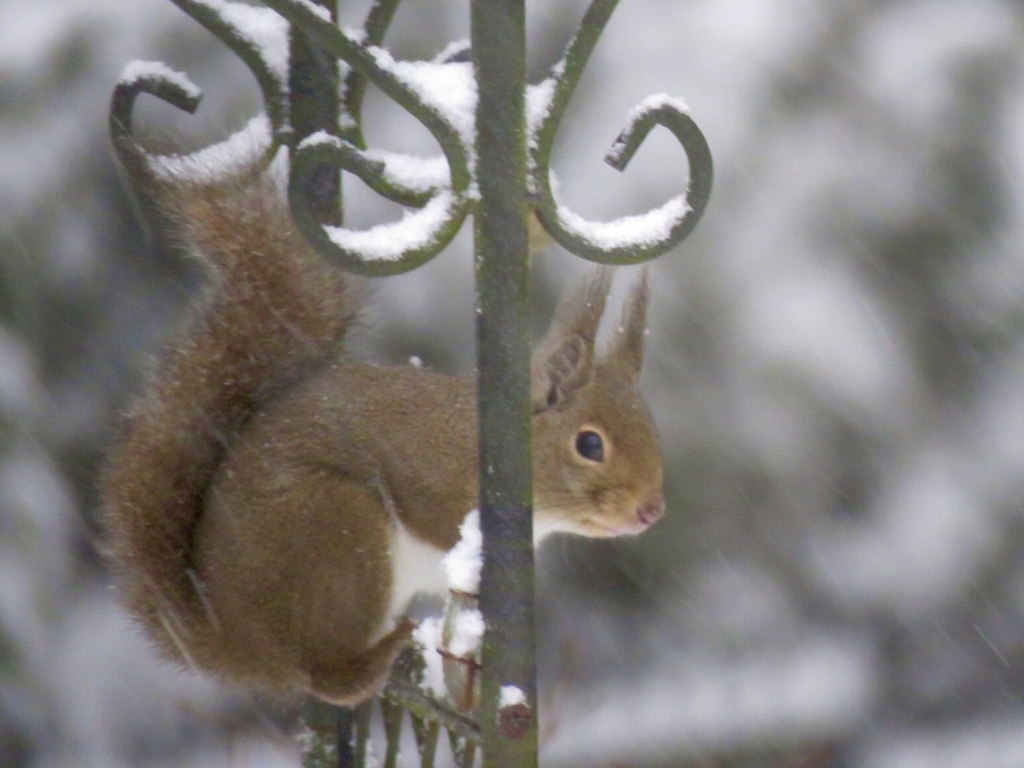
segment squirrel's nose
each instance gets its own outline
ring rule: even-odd
[[[637,519],[645,526],[651,526],[663,516],[665,509],[665,504],[664,497],[659,493],[641,505],[637,510]]]

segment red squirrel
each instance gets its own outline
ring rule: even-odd
[[[478,503],[476,377],[446,375],[420,367],[381,365],[350,358],[343,345],[358,310],[349,278],[310,249],[290,218],[280,184],[251,171],[218,186],[168,186],[158,194],[188,249],[212,270],[213,285],[187,333],[160,358],[149,388],[131,408],[101,478],[102,524],[120,600],[165,655],[228,681],[280,692],[304,691],[336,704],[352,704],[371,696],[385,681],[394,658],[409,644],[413,625],[404,612],[414,591],[445,590],[439,560],[458,540],[461,521]],[[642,532],[663,515],[662,462],[656,430],[639,390],[649,289],[643,277],[627,300],[621,326],[606,352],[595,352],[595,338],[610,284],[611,270],[603,267],[561,302],[549,331],[532,356],[534,526],[538,538],[558,530],[599,537]]]

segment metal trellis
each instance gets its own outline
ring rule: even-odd
[[[269,161],[283,145],[290,149],[290,208],[305,236],[327,259],[355,273],[380,277],[413,269],[442,251],[469,213],[474,216],[480,445],[480,503],[484,558],[479,600],[486,626],[482,652],[479,702],[468,714],[425,693],[416,682],[422,662],[413,652],[403,655],[379,700],[387,743],[384,766],[395,766],[402,721],[408,711],[424,768],[431,768],[441,731],[446,732],[458,765],[472,766],[479,747],[485,766],[507,768],[537,766],[537,734],[533,607],[534,589],[530,439],[528,284],[528,219],[533,213],[554,239],[569,251],[598,263],[635,264],[665,253],[688,235],[704,210],[711,189],[712,159],[702,134],[679,100],[661,96],[647,99],[636,108],[605,159],[622,171],[651,129],[661,124],[676,136],[689,158],[689,189],[652,213],[663,225],[631,236],[629,227],[619,227],[616,238],[597,237],[555,199],[550,174],[550,157],[559,126],[580,76],[618,0],[593,0],[564,55],[541,83],[526,85],[524,0],[472,0],[471,42],[446,60],[430,63],[434,67],[460,67],[476,97],[471,129],[422,82],[422,68],[415,77],[381,46],[400,0],[375,0],[360,32],[338,27],[336,0],[263,0],[263,6],[225,0],[172,0],[227,45],[250,67],[262,91],[267,116],[248,126],[250,153]],[[421,122],[436,139],[447,161],[448,175],[429,184],[414,184],[391,172],[388,160],[368,151],[362,129],[362,101],[371,82]],[[431,215],[419,237],[385,259],[360,251],[344,234],[340,171],[352,172],[385,198]],[[140,147],[130,131],[134,99],[144,91],[191,113],[198,107],[199,91],[183,75],[153,68],[116,86],[111,111],[113,143],[127,169],[169,174],[188,164],[190,158],[151,156]],[[365,765],[372,704],[330,713],[337,744],[317,738],[307,751],[306,765]],[[501,707],[500,688],[515,685],[526,700]],[[287,36],[288,60],[283,64],[273,42],[275,31]]]

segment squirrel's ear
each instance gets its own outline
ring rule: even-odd
[[[622,319],[607,357],[618,362],[626,370],[639,379],[641,373],[644,353],[644,344],[647,327],[647,313],[650,297],[649,272],[645,267],[624,305]]]
[[[604,267],[593,272],[581,286],[561,301],[550,329],[533,354],[531,364],[531,396],[535,413],[560,406],[578,390],[589,382],[593,369],[595,340],[613,276],[612,268]]]

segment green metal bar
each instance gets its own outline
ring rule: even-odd
[[[480,735],[479,728],[470,717],[455,711],[446,703],[425,697],[418,685],[393,675],[382,697],[389,699],[417,716],[435,720],[453,735],[471,742],[479,741]]]
[[[537,765],[533,544],[532,540],[531,425],[528,301],[527,164],[525,133],[525,0],[492,0],[471,3],[472,56],[479,90],[476,123],[477,172],[480,201],[475,217],[477,309],[477,350],[480,445],[480,504],[484,549],[480,602],[487,624],[482,653],[481,723],[484,768],[524,768]],[[531,717],[510,724],[499,709],[500,688],[511,684],[525,692]]]
[[[297,162],[293,164],[289,193],[293,215],[300,230],[321,255],[353,273],[374,276],[396,274],[417,267],[441,251],[455,235],[473,204],[469,150],[459,132],[436,106],[424,100],[419,92],[395,73],[388,53],[364,45],[363,36],[351,36],[316,12],[313,5],[297,0],[262,0],[266,4],[306,34],[321,48],[346,61],[421,122],[439,143],[448,162],[451,182],[450,188],[436,191],[431,197],[432,210],[419,220],[428,226],[428,234],[399,254],[375,257],[330,236],[307,211],[309,189],[304,172],[310,165]],[[296,147],[295,159],[301,161],[305,152],[330,152],[335,159],[343,163],[358,147],[350,142],[338,152],[325,148],[323,143]],[[376,190],[387,190],[385,179],[370,183]],[[398,199],[405,198],[408,190],[396,189]],[[408,201],[425,204],[426,200]],[[346,170],[359,170],[341,165]],[[364,172],[369,166],[361,163]]]
[[[309,135],[324,130],[333,135],[337,134],[341,105],[339,71],[336,57],[316,44],[300,29],[293,24],[290,31],[290,65],[289,69],[290,117],[296,144]],[[337,168],[322,164],[306,181],[308,193],[305,201],[310,207],[310,214],[322,224],[341,225],[343,218],[340,174]],[[314,0],[317,4],[330,10],[332,20],[337,21],[337,0]]]
[[[384,759],[384,768],[397,768],[399,753],[402,724],[405,711],[401,706],[385,698],[380,698],[380,705],[384,726],[386,742],[386,751]]]
[[[360,148],[366,147],[362,131],[362,105],[369,81],[365,73],[353,67],[345,78],[343,103],[344,113],[351,122],[343,128],[342,137]],[[363,28],[366,45],[380,46],[397,9],[400,0],[375,0],[368,14]]]
[[[440,723],[434,719],[420,717],[411,713],[411,720],[416,739],[417,749],[420,759],[420,768],[435,768],[436,760],[436,752],[440,731]]]
[[[353,745],[353,757],[351,763],[354,768],[359,768],[367,764],[367,745],[369,740],[372,709],[374,701],[371,699],[355,707],[355,736],[352,741]]]
[[[373,52],[355,41],[311,10],[309,6],[296,0],[263,0],[264,4],[278,12],[289,21],[300,28],[324,49],[347,62],[354,68],[364,73],[373,83],[421,122],[439,143],[449,163],[453,190],[458,194],[472,182],[469,164],[461,138],[455,128],[431,106],[425,103],[416,91],[389,70],[378,63]]]
[[[475,760],[476,751],[477,747],[476,742],[465,739],[458,736],[449,730],[449,743],[455,762],[457,768],[473,768]]]
[[[109,118],[109,127],[112,143],[122,165],[135,185],[143,186],[150,178],[146,152],[136,141],[132,132],[132,114],[137,97],[142,93],[147,93],[190,114],[195,112],[201,100],[201,93],[197,87],[189,88],[184,86],[193,84],[185,78],[181,81],[169,80],[157,75],[137,79],[130,84],[120,83],[116,86],[112,97]],[[146,217],[148,222],[155,211],[154,206],[146,205]]]
[[[196,0],[171,0],[180,8],[222,41],[238,55],[254,75],[261,89],[266,110],[277,135],[276,140],[281,141],[288,132],[288,123],[286,119],[289,109],[287,85],[263,57],[261,50],[253,41],[239,31],[224,15],[220,7]]]
[[[301,724],[305,731],[304,737],[300,741],[302,748],[302,768],[349,768],[359,764],[352,761],[351,750],[347,741],[341,743],[337,738],[337,708],[319,700],[312,700],[306,708],[301,719]]]

